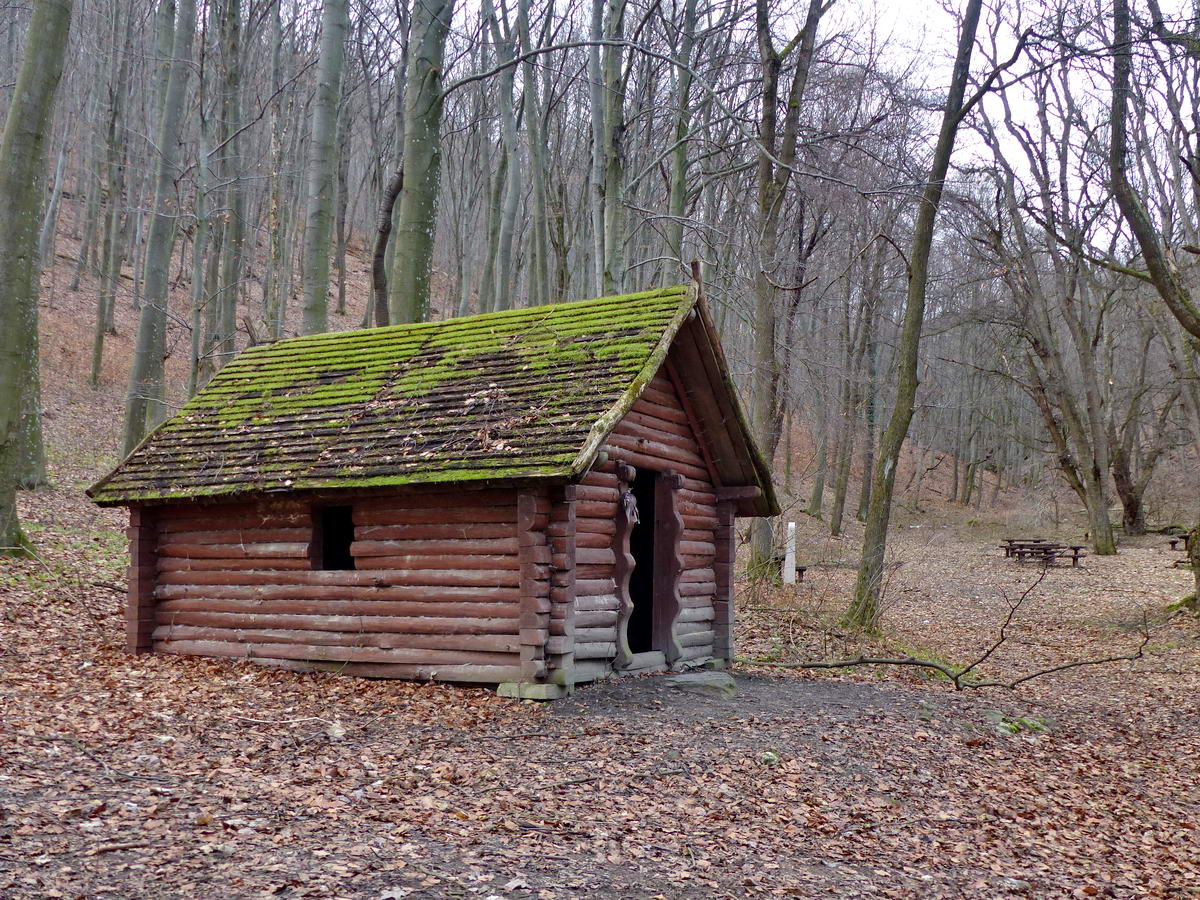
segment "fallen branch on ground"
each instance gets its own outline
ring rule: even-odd
[[[1047,576],[1045,570],[1015,599],[1005,598],[1009,608],[995,639],[977,658],[965,666],[959,667],[910,655],[901,657],[877,657],[860,655],[852,658],[778,663],[757,661],[739,656],[736,661],[748,665],[785,669],[834,669],[873,665],[902,666],[929,669],[940,673],[950,681],[956,690],[997,687],[1013,690],[1025,682],[1044,676],[1072,669],[1140,659],[1150,639],[1148,623],[1144,614],[1141,630],[1143,640],[1135,650],[1127,654],[1073,661],[1035,671],[1007,681],[999,679],[972,680],[969,675],[993,656],[1009,637],[1009,630],[1019,610],[1030,595]]]

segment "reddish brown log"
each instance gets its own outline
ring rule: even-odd
[[[445,554],[423,555],[381,555],[364,556],[355,560],[356,567],[360,569],[388,568],[403,571],[491,569],[489,570],[515,570],[518,558],[516,554],[501,554],[457,555]]]
[[[373,540],[359,539],[351,544],[351,553],[355,558],[368,556],[441,555],[469,555],[474,556],[484,554],[516,555],[518,550],[517,537],[513,536],[504,538],[453,540]]]
[[[715,582],[716,580],[714,570],[710,567],[701,568],[686,570],[681,575],[680,583]]]
[[[617,612],[620,604],[615,594],[582,596],[576,598],[576,607],[577,613],[588,611],[607,610]]]
[[[602,518],[590,517],[577,517],[576,524],[576,534],[601,534],[609,536],[615,534],[616,526],[613,517]],[[614,514],[616,504],[612,504]]]
[[[412,665],[445,663],[451,665],[513,665],[517,658],[516,654],[433,649],[399,649],[364,647],[349,647],[269,643],[240,643],[213,641],[180,640],[176,641],[155,641],[154,649],[159,652],[189,655],[234,657],[252,657],[347,662],[405,663]]]
[[[380,540],[486,540],[502,538],[511,538],[515,540],[515,522],[409,525],[373,525],[356,527],[355,536],[359,541]]]
[[[693,464],[678,462],[609,444],[605,447],[613,456],[636,468],[643,468],[653,471],[664,471],[669,469],[690,476],[703,475],[702,471]]]
[[[698,459],[702,458],[700,454],[699,447],[692,434],[690,427],[686,425],[678,425],[631,411],[614,430],[614,434],[624,435],[634,439],[641,439],[657,442],[690,454],[695,454]]]
[[[576,597],[615,595],[615,582],[611,576],[594,579],[583,579],[577,575],[576,584]]]
[[[576,535],[577,549],[610,549],[612,542],[612,536],[607,534],[587,533],[580,533]]]
[[[522,671],[519,665],[462,665],[440,664],[414,665],[406,664],[344,663],[325,663],[309,661],[248,657],[249,661],[259,664],[299,672],[332,672],[339,674],[369,678],[388,678],[427,681],[493,684],[521,679]]]
[[[154,631],[155,641],[215,641],[235,643],[265,643],[344,647],[371,647],[391,649],[425,649],[517,653],[520,646],[515,635],[463,633],[405,633],[353,631],[349,632],[300,629],[263,629],[223,628],[185,625],[161,624]]]
[[[160,558],[158,565],[160,572],[184,571],[225,571],[248,570],[310,570],[311,564],[307,558],[243,559],[196,559],[167,557],[169,558]]]
[[[594,468],[583,476],[580,480],[580,485],[599,487],[603,487],[615,489],[619,480],[613,472],[600,471]]]
[[[511,631],[515,633],[519,611],[517,602],[501,603],[454,601],[437,601],[331,600],[219,598],[202,597],[164,600],[158,604],[158,615],[165,621],[167,616],[186,613],[214,613],[247,616],[263,615],[296,616],[400,617],[437,618],[503,619],[512,623]]]
[[[578,548],[576,552],[576,561],[577,565],[601,565],[610,566],[615,563],[615,555],[611,547],[606,548]]]
[[[266,527],[262,528],[225,528],[221,530],[191,531],[177,531],[170,533],[170,543],[175,544],[225,544],[246,545],[263,543],[296,542],[307,544],[311,538],[312,532],[311,527]]]
[[[677,463],[680,471],[699,479],[708,475],[702,458],[692,450],[669,445],[654,437],[636,437],[625,434],[618,430],[613,432],[607,439],[607,444],[625,451],[639,454],[646,458],[656,461],[659,467],[663,467],[664,462],[672,463],[672,469]],[[622,458],[628,458],[627,453],[623,453]],[[642,465],[631,460],[635,466]]]
[[[716,591],[716,586],[714,582],[698,582],[694,583],[686,582],[681,582],[680,587],[680,592],[681,596],[714,596]]]
[[[243,544],[222,543],[218,544],[190,544],[171,541],[159,545],[159,557],[168,557],[198,559],[226,559],[233,560],[256,559],[306,559],[309,547],[308,542],[251,543]]]
[[[617,504],[615,499],[611,501],[578,501],[576,505],[577,520],[589,519],[610,520],[615,516]]]

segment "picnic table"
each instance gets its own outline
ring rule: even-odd
[[[1007,538],[1002,541],[1001,547],[1004,551],[1006,558],[1015,558],[1020,564],[1030,560],[1038,561],[1048,566],[1053,565],[1060,561],[1070,561],[1073,567],[1078,567],[1082,558],[1086,556],[1085,545],[1066,545],[1053,543],[1041,538]]]
[[[1186,552],[1190,549],[1190,534],[1185,534],[1172,537],[1167,540],[1172,551],[1177,550],[1180,543],[1183,543],[1183,551]]]

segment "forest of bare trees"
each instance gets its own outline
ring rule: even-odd
[[[248,0],[75,0],[40,0],[0,11],[0,96],[7,113],[0,183],[0,548],[21,547],[14,492],[45,480],[39,421],[36,272],[54,262],[56,235],[71,233],[73,277],[96,283],[93,366],[77,378],[98,387],[116,307],[140,310],[122,437],[126,452],[246,344],[280,338],[295,321],[307,332],[443,318],[687,281],[695,259],[761,446],[774,460],[790,513],[820,517],[836,535],[857,515],[868,527],[853,613],[857,625],[875,625],[899,458],[907,452],[918,506],[926,472],[952,470],[953,503],[987,505],[1009,485],[1041,490],[1056,479],[1086,508],[1093,553],[1115,553],[1118,533],[1138,534],[1163,517],[1151,500],[1166,459],[1200,471],[1200,304],[1195,276],[1200,248],[1200,24],[1192,11],[1122,0],[968,1],[945,13],[917,49],[913,9],[890,17],[854,0],[811,0],[796,4],[710,0],[481,1],[325,0],[323,4]],[[347,276],[360,272],[375,286],[365,319],[347,315]],[[766,525],[755,536],[756,560],[769,558],[775,539]],[[190,374],[177,384],[166,376],[168,359]],[[66,53],[58,82],[50,44]]]

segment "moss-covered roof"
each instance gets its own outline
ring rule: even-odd
[[[625,413],[663,361],[671,341],[697,301],[689,288],[674,288],[426,323],[303,336],[245,350],[111,473],[87,491],[98,504],[119,504],[270,491],[355,488],[501,479],[573,477],[587,468],[604,437]]]

